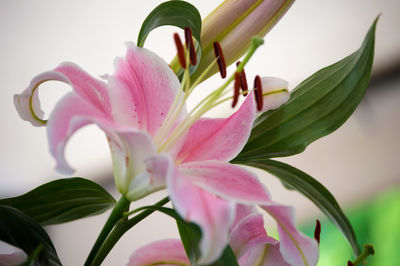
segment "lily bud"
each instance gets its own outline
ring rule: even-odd
[[[249,48],[253,36],[264,37],[286,12],[295,0],[226,0],[203,20],[201,36],[202,50],[202,57],[198,67],[193,76],[193,80],[197,79],[200,75],[210,64],[214,60],[213,43],[217,41],[219,42],[224,53],[226,64],[228,66],[237,61]],[[204,77],[202,77],[203,80],[218,72],[217,65]],[[176,66],[172,63],[173,68]]]

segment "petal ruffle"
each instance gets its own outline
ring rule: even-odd
[[[224,200],[195,185],[184,175],[175,168],[174,173],[168,178],[167,185],[172,203],[173,202],[175,210],[186,220],[195,223],[200,226],[202,233],[200,244],[201,257],[199,261],[200,264],[209,264],[219,258],[228,242],[229,232],[229,228],[234,219],[235,211],[235,204]]]
[[[294,210],[290,207],[282,205],[271,200],[268,192],[261,182],[251,173],[237,166],[231,165],[227,163],[216,161],[205,161],[201,162],[186,163],[180,166],[180,170],[184,175],[188,177],[189,181],[207,191],[209,191],[222,198],[231,201],[243,204],[252,205],[258,205],[267,211],[277,222],[281,241],[280,245],[280,249],[283,256],[288,262],[294,265],[315,265],[318,260],[318,246],[316,241],[300,233],[295,227]]]
[[[186,255],[184,248],[180,240],[176,239],[166,239],[154,242],[144,246],[134,252],[131,256],[129,261],[128,266],[138,266],[161,265],[172,265],[183,266],[185,265],[190,266],[190,262]]]
[[[72,63],[61,63],[58,67],[51,71],[40,74],[33,79],[28,87],[24,90],[22,94],[14,95],[14,103],[19,114],[22,119],[30,122],[35,126],[43,126],[47,122],[43,120],[44,113],[41,109],[38,94],[38,86],[42,83],[50,80],[54,80],[64,82],[72,86],[74,92],[100,110],[105,114],[110,116],[111,114],[110,104],[107,93],[106,84],[92,77],[84,71],[78,66]]]
[[[174,100],[180,86],[178,78],[168,64],[155,54],[147,49],[137,47],[131,43],[127,43],[127,52],[125,58],[118,58],[116,61],[116,69],[113,75],[109,80],[111,105],[115,119],[119,123],[132,126],[138,129],[147,131],[153,136],[164,120]]]
[[[186,140],[178,156],[178,161],[183,162],[190,162],[208,160],[215,160],[228,161],[234,158],[241,150],[245,144],[249,136],[254,118],[255,118],[255,103],[251,93],[237,111],[228,118],[213,119],[207,118],[198,120],[189,130]]]

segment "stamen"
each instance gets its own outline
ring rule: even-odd
[[[241,83],[240,75],[236,72],[235,71],[235,75],[234,90],[234,95],[232,105],[232,107],[233,109],[236,105],[238,101],[239,95],[239,94]]]
[[[348,261],[347,265],[349,266],[353,266],[353,263],[350,261]]]
[[[178,34],[176,32],[174,35],[174,39],[177,50],[178,57],[180,64],[182,67],[182,68],[186,69],[186,62],[184,53],[184,49],[182,43]]]
[[[245,96],[247,96],[248,92],[248,86],[246,76],[244,69],[245,68],[243,68],[239,75],[240,75],[241,83],[241,88],[244,93],[242,94]],[[238,61],[236,64],[236,66],[240,66],[238,65],[242,62]]]
[[[262,110],[263,104],[263,100],[262,89],[261,80],[259,76],[258,75],[255,77],[254,84],[254,92],[255,98],[257,105],[257,110],[260,111]]]
[[[316,223],[316,225],[314,233],[314,237],[318,243],[319,245],[320,241],[321,225],[319,220],[317,218]]]
[[[192,36],[192,32],[190,28],[189,27],[185,27],[184,32],[185,30],[185,35],[186,47],[189,51],[190,59],[190,61],[193,66],[197,64],[197,57],[194,45]]]
[[[227,74],[226,70],[226,66],[223,54],[222,49],[219,43],[218,42],[214,42],[214,52],[215,56],[217,59],[217,61],[220,73],[222,78],[225,78]]]

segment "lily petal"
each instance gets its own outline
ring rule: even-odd
[[[45,72],[36,76],[22,93],[14,95],[14,103],[17,110],[22,119],[30,122],[35,126],[42,126],[47,123],[43,119],[44,113],[40,107],[40,103],[38,93],[38,86],[44,82],[51,80],[55,80],[67,83],[67,84],[71,85],[75,92],[90,103],[97,107],[100,110],[107,114],[110,114],[110,104],[109,102],[105,83],[92,77],[75,64],[66,62],[61,64],[56,68],[54,70]]]
[[[275,265],[284,266],[292,266],[286,262],[283,257],[279,250],[280,246],[279,242],[275,244],[264,243],[264,245],[260,245],[254,248],[248,253],[244,256],[239,259],[239,266],[252,266],[256,265],[269,266],[277,266]]]
[[[201,257],[199,261],[200,264],[209,264],[216,260],[222,253],[228,242],[229,228],[234,219],[235,211],[235,204],[224,200],[195,185],[184,175],[176,168],[175,172],[168,178],[167,185],[172,203],[173,202],[175,210],[186,220],[195,223],[200,226],[202,233],[200,244]]]
[[[144,48],[137,47],[132,43],[127,43],[127,50],[125,58],[120,58],[116,60],[116,68],[115,72],[109,81],[110,90],[109,91],[113,113],[115,120],[119,123],[132,126],[138,129],[147,131],[153,136],[162,123],[169,110],[180,87],[179,79],[165,61],[152,52]]]
[[[249,95],[238,110],[228,118],[213,119],[207,118],[198,120],[190,129],[185,142],[178,156],[178,160],[181,162],[190,162],[208,160],[217,160],[228,161],[232,159],[241,151],[249,136],[254,118],[255,118],[255,103],[251,94]]]
[[[230,240],[229,242],[238,259],[239,258],[246,253],[250,251],[254,248],[266,244],[275,244],[279,242],[272,238],[267,236],[264,227],[264,223],[263,216],[258,213],[254,213],[241,221],[234,229],[231,234]]]
[[[295,210],[291,207],[282,205],[277,203],[272,202],[261,207],[267,211],[277,222],[280,239],[280,252],[288,263],[292,265],[316,265],[319,257],[318,246],[317,242],[313,239],[306,236],[300,232],[295,227]]]
[[[176,265],[183,266],[185,265],[190,266],[190,262],[187,257],[183,246],[180,240],[176,239],[166,239],[153,242],[144,246],[134,252],[131,256],[129,261],[128,266],[138,266],[161,265]]]
[[[204,161],[198,162],[186,163],[180,166],[180,170],[193,183],[207,191],[209,191],[224,199],[242,204],[257,205],[266,210],[277,221],[281,242],[280,249],[287,262],[296,265],[315,265],[318,260],[318,246],[316,241],[300,233],[295,227],[294,211],[292,208],[272,201],[267,190],[255,175],[237,166],[231,165],[227,163],[216,161]]]
[[[64,153],[65,146],[71,135],[80,128],[91,123],[96,123],[104,128],[110,128],[114,127],[112,121],[104,115],[104,113],[75,93],[71,92],[65,96],[58,102],[49,118],[47,125],[47,132],[49,141],[50,151],[56,160],[56,168],[60,173],[70,174],[74,171],[68,164],[65,158]]]

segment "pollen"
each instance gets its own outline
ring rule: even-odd
[[[262,110],[263,104],[263,100],[262,89],[261,80],[258,74],[255,78],[254,83],[254,90],[255,100],[257,104],[257,110],[260,111]]]
[[[185,30],[185,37],[186,47],[189,51],[189,53],[190,61],[193,66],[197,64],[197,57],[196,53],[192,36],[192,32],[190,28],[189,27],[185,27],[184,32]]]
[[[214,52],[216,59],[217,57],[217,62],[220,73],[222,78],[225,78],[227,74],[226,67],[226,65],[224,57],[221,46],[220,45],[218,42],[214,42],[213,47],[214,45]]]
[[[180,38],[178,34],[176,32],[174,35],[174,39],[177,51],[178,58],[181,66],[182,66],[182,68],[186,69],[186,62],[184,53],[184,49]]]
[[[237,104],[239,96],[240,89],[241,85],[241,81],[240,76],[236,71],[235,73],[234,90],[234,94],[232,104],[232,108],[234,108]]]
[[[248,86],[245,72],[244,67],[241,72],[239,74],[241,82],[241,86],[240,86],[242,90],[244,96],[247,96],[248,92]],[[242,61],[238,61],[236,64],[236,66],[240,66],[239,65],[241,62]]]
[[[320,241],[321,225],[319,220],[317,218],[316,222],[316,225],[314,233],[314,237],[315,239],[318,243],[319,245]]]

